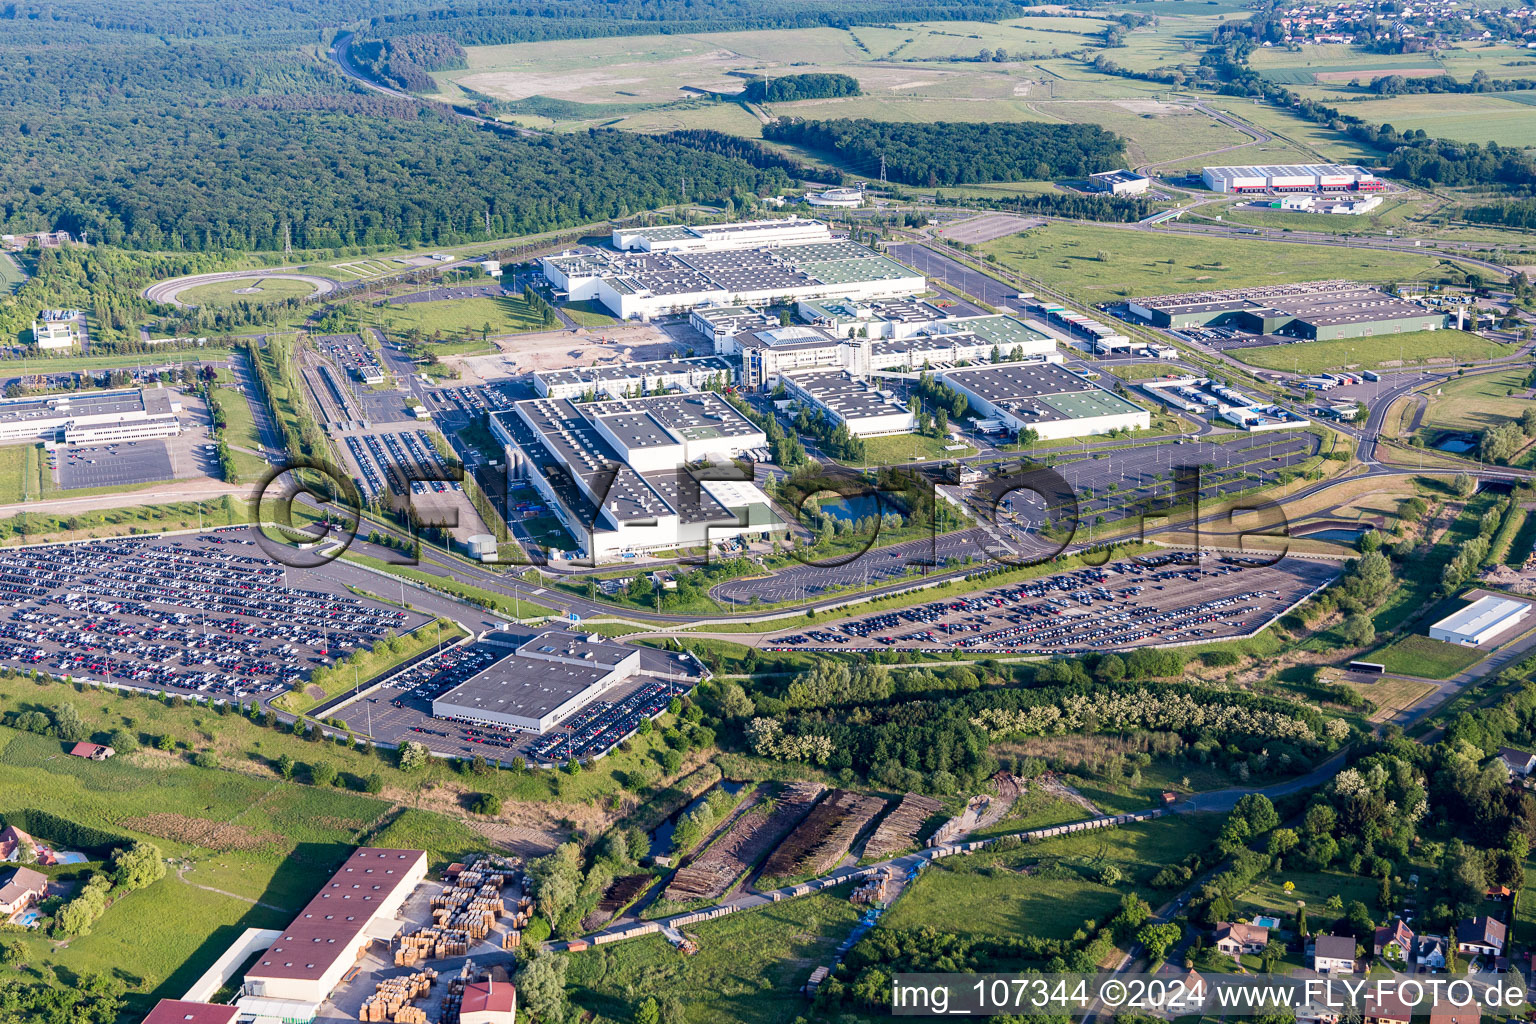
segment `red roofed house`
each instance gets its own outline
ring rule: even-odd
[[[1429,1014],[1429,1024],[1480,1024],[1481,1016],[1480,1008],[1475,1001],[1469,1001],[1464,1007],[1452,1004],[1436,1005]]]
[[[0,919],[8,918],[26,909],[46,895],[47,889],[47,878],[41,873],[26,867],[18,867],[0,888]]]
[[[1364,1024],[1409,1024],[1413,1012],[1396,993],[1388,992],[1377,998],[1367,995],[1363,1015]]]
[[[29,847],[36,853],[35,862],[39,864],[50,865],[57,863],[57,857],[55,851],[23,831],[13,826],[7,826],[0,830],[0,862],[23,861],[23,848]]]
[[[237,1006],[230,1005],[162,999],[144,1020],[143,1024],[233,1024],[239,1013]]]
[[[515,986],[507,981],[486,980],[470,983],[464,989],[459,1016],[460,1024],[513,1024],[515,1016],[516,996]]]
[[[109,746],[101,745],[84,741],[80,741],[69,752],[70,756],[75,756],[96,761],[104,761],[115,754],[115,749]]]
[[[1245,954],[1257,954],[1262,953],[1269,939],[1269,933],[1266,927],[1241,922],[1235,923],[1220,922],[1216,925],[1212,943],[1223,953],[1235,957]]]

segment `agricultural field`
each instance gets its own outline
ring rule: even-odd
[[[1285,242],[1182,235],[1172,239],[1165,233],[1082,224],[1052,224],[979,246],[979,250],[1012,269],[1088,304],[1119,301],[1130,297],[1341,277],[1367,281],[1404,280],[1433,271],[1437,264],[1431,257],[1408,253],[1353,250]]]
[[[803,1012],[807,1003],[798,991],[816,965],[827,963],[857,922],[860,910],[847,900],[849,885],[684,927],[685,933],[698,939],[699,953],[684,957],[658,934],[569,954],[568,994],[576,1005],[614,1020],[632,1019],[633,1004],[648,995],[671,992],[684,996],[688,1024],[715,1024],[723,1019],[751,1024],[788,1024]]]
[[[1453,329],[1445,329],[1330,341],[1312,341],[1232,350],[1230,354],[1245,363],[1263,368],[1301,373],[1314,373],[1336,368],[1366,369],[1412,365],[1427,365],[1498,358],[1512,354],[1513,347]]]
[[[179,300],[190,305],[230,306],[238,302],[261,303],[279,302],[292,298],[307,298],[315,293],[315,287],[306,281],[290,278],[264,277],[246,277],[200,285],[180,293]]]

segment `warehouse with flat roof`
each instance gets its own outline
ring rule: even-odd
[[[777,237],[752,242],[757,247],[646,248],[626,234],[614,249],[584,248],[540,259],[541,270],[553,289],[571,300],[596,300],[621,319],[647,320],[661,315],[686,313],[702,306],[737,307],[836,297],[863,299],[908,296],[922,291],[927,285],[922,275],[864,246],[830,237],[801,240]],[[743,240],[756,239],[761,232],[743,234]],[[658,229],[646,229],[653,244]],[[721,230],[746,225],[717,225]]]
[[[1492,595],[1486,595],[1432,625],[1429,630],[1429,636],[1434,639],[1466,646],[1481,646],[1521,622],[1530,614],[1531,605],[1524,601]]]
[[[503,445],[510,478],[532,483],[586,557],[606,561],[633,552],[700,546],[715,541],[785,529],[765,495],[751,483],[734,479],[735,467],[726,464],[767,446],[765,433],[714,392],[694,392],[578,404],[566,399],[534,399],[515,403],[511,411],[490,413],[490,431]]]
[[[1013,434],[1032,429],[1041,440],[1109,433],[1114,430],[1148,429],[1151,413],[1054,362],[1041,361],[939,371],[935,376],[960,392],[985,419],[999,420]]]
[[[535,388],[541,397],[578,398],[589,394],[606,398],[622,398],[630,395],[679,388],[699,389],[709,384],[723,386],[734,382],[735,372],[731,364],[718,356],[698,357],[536,371],[533,375]]]
[[[158,438],[178,435],[181,428],[178,416],[182,408],[179,395],[168,389],[158,387],[153,389],[120,389],[0,399],[0,441],[38,440],[80,443]]]
[[[1136,298],[1128,301],[1129,312],[1158,327],[1169,329],[1228,327],[1257,334],[1270,334],[1310,340],[1329,340],[1440,329],[1445,323],[1445,315],[1388,293],[1379,288],[1345,280],[1322,281]]]
[[[1301,165],[1257,165],[1205,167],[1200,177],[1208,189],[1225,193],[1288,192],[1307,191],[1329,192],[1344,191],[1380,191],[1385,184],[1367,169],[1356,165],[1322,164]]]
[[[878,381],[855,377],[844,370],[824,370],[785,375],[781,378],[791,396],[847,427],[850,434],[859,437],[874,437],[908,433],[916,428],[915,415],[890,392],[881,388]]]

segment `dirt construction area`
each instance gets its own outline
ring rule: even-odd
[[[565,330],[525,334],[496,341],[500,355],[449,357],[442,360],[460,371],[462,383],[473,384],[508,378],[536,371],[571,367],[616,364],[667,358],[677,353],[677,346],[672,337],[657,327],[649,325],[617,325],[599,329]]]

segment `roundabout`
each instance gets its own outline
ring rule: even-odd
[[[142,294],[149,301],[165,303],[182,308],[231,305],[238,301],[275,302],[295,298],[311,298],[325,295],[337,290],[338,281],[317,275],[277,271],[237,271],[195,275],[159,282],[146,288]]]

